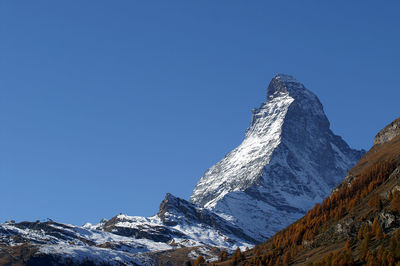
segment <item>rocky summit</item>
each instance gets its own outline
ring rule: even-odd
[[[250,125],[246,132],[243,142],[220,161],[207,170],[196,186],[191,197],[191,202],[197,205],[211,210],[240,227],[248,235],[260,241],[264,240],[302,216],[317,202],[321,202],[343,179],[348,171],[360,159],[364,152],[352,149],[342,138],[334,134],[330,129],[330,124],[324,112],[323,107],[316,95],[310,91],[293,77],[288,75],[277,74],[268,85],[266,102],[261,104],[259,108],[254,109]]]

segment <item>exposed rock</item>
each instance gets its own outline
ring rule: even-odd
[[[397,136],[400,135],[400,118],[399,118],[395,120],[390,124],[383,129],[375,136],[374,141],[374,145],[377,145],[382,144],[388,142]]]

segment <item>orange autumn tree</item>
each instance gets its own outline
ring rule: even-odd
[[[376,163],[360,173],[358,177],[347,183],[343,182],[333,193],[320,204],[317,203],[312,209],[307,212],[305,216],[293,224],[274,235],[272,242],[268,242],[268,246],[262,245],[258,246],[258,250],[270,250],[266,253],[262,253],[258,251],[259,255],[252,258],[252,265],[257,265],[260,263],[263,265],[275,265],[279,258],[280,263],[286,263],[296,256],[289,256],[295,254],[314,239],[316,235],[326,231],[329,228],[328,225],[342,218],[361,200],[366,197],[376,188],[385,182],[397,166],[397,163],[393,160]],[[364,258],[368,260],[369,252],[369,242],[372,237],[381,239],[384,235],[380,224],[376,222],[373,231],[371,226],[365,225],[359,231],[358,238],[365,242],[364,254]],[[382,200],[378,195],[369,200],[369,206],[377,210],[382,209]],[[400,211],[400,193],[392,197],[397,199],[392,201],[392,208]],[[344,253],[351,254],[352,259],[351,247],[338,253],[332,253],[331,259]],[[350,255],[345,258],[347,265],[351,265]]]

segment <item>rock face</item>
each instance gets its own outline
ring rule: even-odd
[[[267,101],[258,108],[253,110],[253,114],[250,125],[246,132],[243,142],[219,162],[207,170],[196,186],[191,197],[191,202],[211,210],[242,228],[245,233],[262,242],[273,234],[299,218],[317,202],[322,201],[345,176],[346,172],[360,159],[364,152],[351,149],[340,137],[332,133],[329,122],[317,97],[291,76],[280,74],[272,79],[267,90]]]
[[[374,139],[374,145],[377,145],[382,144],[388,142],[397,136],[400,135],[400,118],[398,118],[379,132]]]

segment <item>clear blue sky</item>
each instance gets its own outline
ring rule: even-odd
[[[148,216],[155,213],[166,192],[188,199],[197,181],[207,169],[240,143],[250,120],[251,110],[265,100],[266,87],[273,76],[281,72],[293,75],[320,97],[334,132],[342,136],[352,147],[369,149],[376,132],[400,115],[400,25],[398,1],[282,1],[0,1],[0,89],[0,176],[1,180],[0,203],[0,221],[14,219],[18,221],[51,218],[58,221],[79,224],[111,217],[119,213]]]

